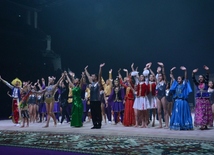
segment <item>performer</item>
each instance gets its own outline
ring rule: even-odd
[[[148,116],[147,110],[150,109],[150,106],[147,95],[149,90],[148,89],[148,80],[146,83],[146,79],[144,75],[140,75],[138,81],[139,79],[139,82],[136,87],[136,96],[133,107],[135,110],[135,120],[136,122],[135,127],[138,127],[138,116],[141,112],[142,116],[142,119],[139,120],[142,122],[141,128],[147,128]],[[131,89],[134,90],[134,88]]]
[[[213,126],[213,122],[212,109],[209,97],[208,89],[209,73],[209,69],[208,67],[204,65],[204,68],[207,72],[205,77],[201,75],[199,75],[198,81],[196,81],[195,74],[198,70],[199,69],[194,69],[192,73],[192,78],[197,90],[196,95],[196,102],[195,113],[195,117],[194,126],[199,127],[200,127],[201,130],[207,129],[209,125],[211,127]]]
[[[47,121],[47,117],[46,115],[47,111],[46,110],[46,106],[44,100],[45,100],[44,97],[44,93],[37,93],[37,101],[39,105],[39,122],[37,123],[42,123],[44,120],[44,116]],[[42,83],[42,86],[39,81],[38,79],[38,86],[40,90],[40,91],[44,90],[46,86],[45,81],[45,80],[44,78],[41,79]]]
[[[67,110],[68,102],[69,86],[65,79],[64,80],[60,82],[60,84],[59,88],[61,93],[59,101],[60,101],[60,106],[62,109],[62,115],[60,123],[62,124],[66,116],[67,122],[68,123],[70,123],[70,116]]]
[[[116,79],[114,81],[114,86],[112,91],[108,99],[108,103],[112,103],[112,109],[114,113],[114,116],[115,126],[118,122],[118,112],[120,115],[121,119],[120,119],[122,124],[123,123],[123,119],[124,107],[124,89],[120,86],[119,81],[120,80]]]
[[[49,83],[49,85],[43,90],[39,92],[42,93],[44,92],[46,106],[47,114],[47,122],[45,126],[43,127],[45,128],[49,127],[49,122],[51,117],[53,118],[54,122],[54,126],[58,125],[57,124],[55,116],[53,112],[54,102],[54,94],[60,81],[64,78],[64,74],[63,73],[61,77],[55,85],[54,83],[54,79],[56,78],[52,77],[48,77]]]
[[[188,100],[188,96],[192,91],[190,84],[190,83],[187,78],[187,71],[185,67],[181,65],[180,69],[184,71],[185,75],[183,80],[181,76],[178,76],[177,81],[175,80],[172,71],[177,67],[173,67],[170,71],[170,76],[173,81],[170,91],[173,93],[173,97],[175,101],[172,113],[172,116],[170,120],[170,129],[177,130],[192,130],[193,128],[191,112],[189,104],[187,100]]]
[[[123,125],[126,126],[134,126],[135,124],[135,118],[133,106],[134,104],[134,93],[131,87],[134,87],[133,82],[132,84],[131,76],[128,75],[128,71],[127,69],[123,69],[126,73],[127,82],[125,84],[122,80],[122,76],[121,76],[119,71],[119,75],[120,83],[125,89],[125,103],[124,116]]]
[[[32,92],[30,90],[23,98],[22,96],[22,100],[20,102],[21,116],[23,120],[22,122],[24,123],[22,124],[21,128],[25,127],[25,123],[27,123],[26,127],[29,127],[29,114],[27,100],[29,96]]]
[[[19,123],[19,119],[21,119],[21,112],[19,106],[19,102],[21,99],[21,88],[22,84],[21,80],[20,80],[17,78],[12,81],[10,85],[7,81],[5,81],[0,75],[0,81],[1,81],[5,84],[11,89],[12,89],[12,93],[11,97],[13,98],[12,101],[12,119],[13,123],[17,125],[18,127]]]
[[[162,128],[162,122],[161,117],[162,119],[161,110],[162,106],[163,108],[165,124],[165,128],[168,129],[169,118],[166,104],[166,92],[165,94],[166,90],[166,82],[167,84],[166,76],[164,70],[164,64],[162,62],[158,62],[158,65],[162,66],[161,67],[160,69],[159,66],[157,70],[158,72],[158,79],[156,87],[157,93],[157,103],[158,113],[159,123],[159,127],[157,128]],[[162,69],[162,74],[161,72]]]
[[[168,113],[169,117],[170,118],[171,118],[172,112],[173,103],[173,99],[172,94],[170,90],[171,84],[173,82],[167,82],[166,87],[166,94],[167,108]]]
[[[213,119],[214,117],[214,86],[213,81],[209,81],[208,86],[209,86],[208,91],[210,97],[210,101],[212,105],[212,109]]]
[[[31,122],[35,123],[36,119],[36,115],[37,105],[37,101],[36,86],[36,82],[33,87],[32,85],[30,89],[31,89],[35,92],[30,94],[27,102],[28,104],[29,110],[30,122]]]
[[[90,122],[91,117],[90,112],[90,89],[88,84],[85,91],[85,95],[83,101],[83,122],[87,121],[86,120],[87,115],[88,117],[88,121]]]
[[[67,76],[67,72],[65,72],[65,75],[69,83],[72,88],[73,100],[73,105],[71,115],[71,124],[69,125],[76,127],[82,127],[83,123],[82,125],[83,110],[83,106],[81,98],[81,83],[80,83],[78,78],[73,79],[74,83],[72,83],[68,75]],[[74,74],[73,77],[71,78],[74,78]]]
[[[152,119],[152,127],[156,126],[155,125],[156,114],[157,108],[157,104],[156,89],[156,85],[157,81],[155,77],[155,75],[151,68],[152,63],[151,62],[147,64],[146,67],[149,71],[150,72],[149,79],[148,87],[149,87],[148,99],[150,104],[151,109],[149,109],[150,114],[150,118]],[[152,117],[152,115],[153,116],[153,120]]]
[[[60,102],[61,91],[59,87],[59,85],[54,95],[54,106],[53,111],[57,121],[58,121],[59,124],[60,122],[59,118],[60,114],[60,104],[59,100]]]
[[[100,89],[102,85],[101,81],[102,69],[102,68],[105,64],[104,63],[100,65],[99,76],[99,77],[95,74],[90,75],[87,70],[88,66],[85,67],[85,72],[87,76],[90,83],[91,83],[90,92],[90,105],[92,118],[93,124],[94,126],[90,129],[101,129],[101,125],[102,120],[101,109],[100,92]]]
[[[112,91],[112,68],[109,72],[109,77],[106,81],[106,83],[102,77],[102,85],[104,89],[104,93],[103,96],[105,96],[105,100],[103,102],[102,107],[102,111],[104,112],[102,112],[105,118],[105,113],[106,113],[108,121],[108,123],[111,123],[112,119],[112,107],[111,103],[108,103],[108,99]]]

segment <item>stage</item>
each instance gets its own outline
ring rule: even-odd
[[[5,146],[10,146],[32,148],[51,150],[56,150],[76,153],[97,154],[171,154],[179,154],[186,153],[190,154],[192,153],[201,154],[205,153],[211,154],[211,151],[214,152],[214,128],[210,128],[207,130],[200,130],[196,128],[194,130],[186,131],[176,131],[168,129],[157,129],[158,125],[158,121],[156,121],[156,127],[151,127],[151,123],[148,128],[125,127],[121,124],[114,125],[110,124],[103,124],[101,129],[89,129],[93,126],[91,122],[87,122],[80,128],[70,127],[70,124],[65,123],[57,125],[55,128],[51,120],[49,128],[42,128],[46,123],[30,123],[30,127],[21,128],[14,125],[11,120],[1,120],[0,123],[0,145]]]

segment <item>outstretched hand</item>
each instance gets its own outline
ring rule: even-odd
[[[88,65],[83,69],[87,70],[88,66]]]
[[[119,74],[121,70],[121,67],[118,71]]]
[[[203,66],[205,70],[210,70],[208,69],[210,68],[205,65]]]
[[[196,69],[194,69],[193,72],[194,73],[198,72],[198,68]]]
[[[165,65],[161,62],[156,63],[162,67]]]
[[[103,67],[105,64],[105,63],[103,63],[99,65],[101,66],[99,67]]]
[[[186,70],[186,67],[182,66],[179,68],[184,71]]]
[[[110,68],[109,73],[112,73],[112,69],[111,70]]]
[[[127,69],[123,69],[124,72],[128,72],[128,70]]]
[[[151,67],[152,63],[152,62],[150,62],[146,64],[146,68],[150,69],[149,68]]]
[[[161,67],[158,67],[157,69],[157,73],[159,73],[161,71]]]
[[[174,68],[171,68],[170,72],[171,72],[176,69],[176,67],[172,67]]]

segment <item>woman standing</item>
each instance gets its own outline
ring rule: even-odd
[[[209,97],[208,89],[209,73],[209,69],[208,67],[204,65],[204,69],[207,71],[206,76],[199,75],[198,81],[196,81],[195,74],[198,70],[199,69],[194,69],[192,73],[192,78],[197,90],[196,94],[196,98],[195,117],[194,126],[199,127],[200,127],[201,130],[207,129],[209,125],[211,128],[213,125],[212,109]]]
[[[124,118],[123,125],[126,126],[131,126],[135,125],[135,119],[133,106],[134,102],[134,93],[132,89],[133,86],[134,88],[134,86],[131,81],[131,77],[129,77],[128,72],[128,70],[126,69],[123,70],[126,72],[127,83],[125,83],[122,81],[122,77],[119,72],[120,83],[125,89],[125,103]]]
[[[72,83],[67,73],[65,71],[65,75],[72,89],[73,99],[73,105],[71,115],[71,124],[69,125],[76,127],[82,127],[83,123],[82,125],[83,107],[83,106],[81,98],[81,83],[80,83],[78,78],[76,78],[72,77],[73,81]]]
[[[209,81],[208,86],[209,86],[208,91],[210,97],[210,101],[212,106],[212,111],[213,117],[214,119],[214,86],[213,81]]]
[[[192,91],[190,84],[187,78],[187,71],[185,67],[183,66],[182,66],[179,68],[185,72],[184,78],[183,80],[181,76],[178,76],[177,81],[175,80],[172,72],[175,68],[174,66],[170,71],[170,77],[172,78],[173,82],[171,87],[170,90],[172,92],[174,100],[174,105],[171,118],[170,121],[170,129],[177,130],[191,130],[193,129],[192,118],[189,104],[187,101],[189,93],[193,92]]]
[[[43,127],[45,128],[49,127],[50,118],[52,117],[54,121],[54,126],[58,125],[57,124],[55,116],[53,112],[54,104],[54,95],[57,88],[60,82],[64,77],[64,75],[63,73],[61,77],[55,85],[54,83],[55,78],[54,77],[50,77],[48,78],[49,82],[48,80],[48,86],[43,90],[39,92],[42,93],[44,92],[45,100],[46,107],[47,113],[47,122],[45,126]]]
[[[135,118],[136,124],[135,122],[135,127],[138,127],[138,121],[142,121],[142,125],[139,127],[143,128],[147,128],[148,118],[148,114],[147,110],[151,108],[150,107],[149,101],[147,96],[149,91],[148,88],[148,86],[144,75],[140,75],[139,78],[139,82],[136,87],[136,96],[133,107],[135,112]],[[139,120],[139,115],[142,114],[142,119],[140,118],[142,120]],[[134,90],[134,88],[131,89]]]
[[[123,104],[124,98],[124,91],[122,87],[120,86],[119,81],[120,80],[116,79],[114,81],[114,86],[112,91],[108,99],[108,103],[111,103],[112,105],[112,109],[114,113],[114,116],[115,126],[118,122],[118,112],[120,115],[121,119],[120,119],[123,124],[123,120],[124,106],[124,102]]]
[[[168,112],[166,104],[166,76],[164,70],[164,64],[160,62],[158,62],[158,65],[162,66],[160,67],[162,68],[158,68],[158,76],[156,88],[157,92],[157,104],[158,112],[159,124],[159,128],[162,128],[161,111],[161,109],[163,106],[164,116],[166,127],[164,128],[168,128],[169,118]],[[162,73],[161,71],[162,69]]]

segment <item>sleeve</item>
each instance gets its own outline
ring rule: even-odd
[[[209,73],[206,73],[205,78],[205,83],[208,84],[209,80]]]
[[[11,83],[6,82],[4,83],[11,89],[15,88],[10,84]]]
[[[189,94],[193,91],[192,90],[189,80],[185,80],[183,84],[185,85],[183,93],[184,93],[184,97],[187,99]]]
[[[170,92],[174,95],[176,90],[176,88],[178,84],[179,83],[175,80],[173,80],[173,82],[170,88]]]
[[[120,84],[125,88],[127,88],[127,87],[123,82],[121,78],[118,80],[120,80]]]
[[[195,76],[195,75],[194,73],[192,77],[193,82],[197,87],[199,84],[196,79]]]

